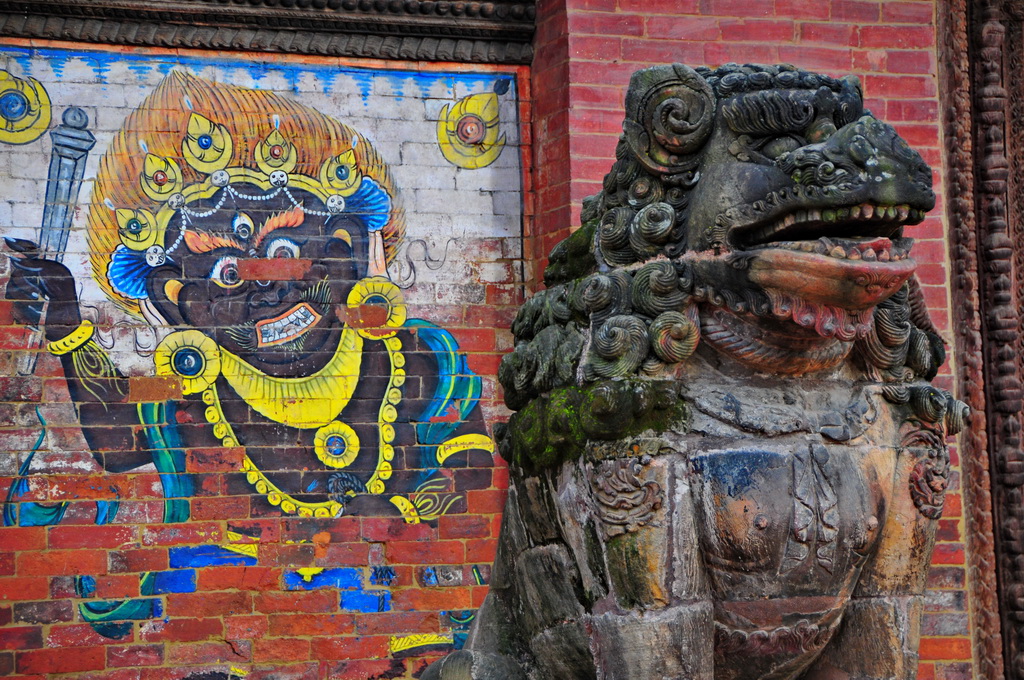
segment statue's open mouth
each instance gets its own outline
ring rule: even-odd
[[[907,205],[890,206],[863,203],[851,206],[822,209],[816,208],[798,209],[773,221],[735,229],[733,239],[738,248],[755,255],[750,264],[750,279],[765,288],[786,292],[808,302],[839,307],[852,311],[869,309],[895,292],[914,272],[917,264],[908,255],[914,240],[901,236],[904,226],[920,223],[925,212]]]
[[[905,249],[900,248],[899,237],[903,226],[920,223],[926,213],[908,205],[887,206],[863,203],[847,207],[822,209],[812,208],[795,210],[772,222],[737,229],[734,238],[740,249],[749,250],[770,247],[779,247],[843,259],[889,261],[906,257]],[[875,239],[870,248],[859,247],[862,242]],[[882,241],[895,240],[895,248],[891,248]],[[883,248],[881,253],[876,247]]]
[[[896,237],[856,237],[846,238],[822,236],[815,240],[793,241],[782,241],[769,244],[765,247],[776,248],[825,256],[833,259],[882,263],[902,261],[909,256],[909,251],[913,243],[913,239]]]
[[[256,332],[257,346],[262,347],[283,344],[295,340],[319,322],[323,316],[308,303],[302,302],[274,318],[257,321],[255,325]]]

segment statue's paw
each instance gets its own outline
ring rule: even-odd
[[[464,650],[460,650],[450,654],[434,663],[420,676],[421,680],[526,680],[526,676],[522,669],[513,660],[501,655]]]

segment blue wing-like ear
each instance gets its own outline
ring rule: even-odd
[[[392,202],[388,193],[371,178],[364,177],[356,193],[346,199],[346,214],[360,217],[364,223],[368,232],[379,231],[387,224],[391,216]]]
[[[114,251],[107,271],[107,275],[114,289],[119,293],[131,299],[144,299],[148,297],[144,280],[152,268],[146,262],[145,253],[131,250],[120,244]]]

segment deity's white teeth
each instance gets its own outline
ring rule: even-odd
[[[256,323],[257,339],[258,346],[265,346],[285,343],[297,338],[318,322],[323,317],[307,303],[301,303],[278,317],[260,321]]]

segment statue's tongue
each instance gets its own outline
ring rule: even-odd
[[[750,262],[749,279],[765,289],[774,289],[811,302],[857,311],[869,309],[891,296],[912,276],[917,264],[909,257],[902,260],[885,262],[860,259],[842,259],[780,248],[758,250]]]

